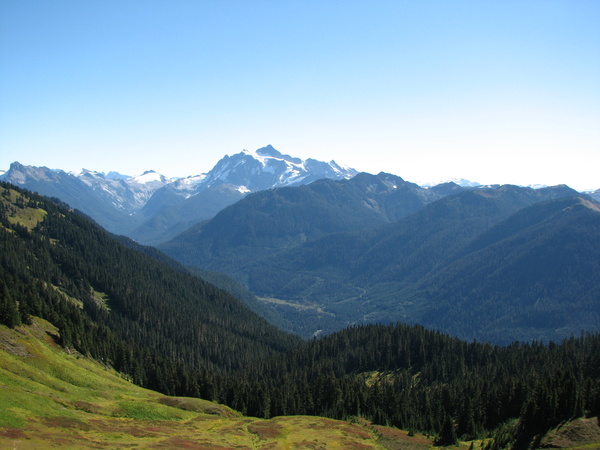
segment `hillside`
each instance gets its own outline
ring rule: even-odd
[[[68,204],[97,219],[105,228],[122,233],[128,229],[126,225],[130,221],[127,212],[115,207],[112,201],[107,202],[99,196],[95,190],[78,178],[63,171],[54,171],[44,167],[37,167],[25,166],[15,161],[6,173],[2,175],[2,179],[10,183],[51,198],[56,198]]]
[[[291,415],[275,417],[267,420],[245,416],[225,406],[196,398],[169,396],[135,386],[113,370],[71,349],[65,349],[57,345],[58,329],[45,321],[33,317],[30,324],[10,329],[0,324],[0,444],[6,448],[39,449],[60,447],[75,448],[355,448],[420,449],[431,448],[433,441],[420,434],[374,424],[356,416],[349,422],[313,416]],[[492,373],[510,360],[515,368],[521,364],[513,358],[523,351],[528,363],[529,379],[538,383],[542,372],[537,372],[543,360],[559,362],[555,374],[564,381],[549,390],[547,386],[541,390],[559,401],[557,405],[548,404],[535,387],[511,381],[512,389],[507,390],[502,377],[489,381],[470,377],[469,383],[482,383],[477,395],[467,397],[465,391],[454,391],[460,378],[453,375],[459,365],[447,364],[446,382],[434,388],[436,402],[453,404],[456,411],[456,432],[479,421],[481,414],[510,414],[511,403],[495,403],[496,395],[507,395],[513,404],[534,402],[540,408],[530,411],[527,419],[513,420],[500,427],[495,438],[472,441],[474,446],[492,449],[517,444],[514,448],[524,448],[533,439],[539,444],[572,448],[593,448],[600,443],[600,428],[596,417],[561,419],[569,408],[590,407],[597,413],[600,406],[600,386],[590,388],[583,403],[570,403],[565,396],[572,386],[573,376],[588,377],[588,371],[597,367],[597,360],[582,373],[580,364],[573,365],[570,377],[560,370],[564,364],[582,357],[580,343],[573,341],[562,347],[569,352],[562,357],[563,348],[525,347],[504,350],[445,341],[441,346],[427,348],[432,354],[412,359],[424,384],[433,374],[431,362],[443,355],[445,345],[453,352],[460,349],[463,357],[470,358],[485,372]],[[351,330],[312,345],[303,352],[289,356],[290,361],[311,354],[316,366],[329,365],[336,372],[341,368],[335,360],[351,364],[374,344],[388,353],[389,332],[398,333],[407,339],[404,345],[413,345],[415,335],[407,329],[380,328]],[[362,389],[376,390],[382,409],[379,414],[401,413],[395,420],[405,420],[410,410],[419,407],[419,393],[392,388],[408,380],[403,370],[371,373],[361,378]],[[365,395],[359,391],[338,388],[323,395]],[[402,367],[404,363],[388,358],[388,367]],[[375,351],[364,367],[374,364],[379,355]],[[482,349],[487,362],[477,356]],[[590,346],[588,356],[597,355]],[[342,359],[334,357],[340,348]],[[454,396],[459,396],[465,403],[456,401]],[[434,415],[427,420],[442,420]],[[593,340],[589,339],[585,346],[593,345]],[[462,442],[461,449],[470,444]]]
[[[452,257],[444,267],[420,281],[419,289],[431,308],[427,315],[420,318],[420,323],[466,337],[486,338],[495,342],[508,343],[530,337],[544,341],[557,340],[572,335],[576,335],[583,330],[594,331],[600,330],[598,315],[600,311],[600,206],[579,196],[535,204],[522,210],[483,233]],[[474,322],[485,320],[486,334],[461,331],[465,325],[475,331]]]
[[[191,372],[210,370],[214,375],[243,371],[250,364],[286,350],[298,342],[297,338],[283,333],[253,313],[235,297],[176,267],[168,265],[122,244],[86,218],[37,195],[3,184],[0,188],[0,245],[0,289],[3,293],[0,304],[0,320],[9,326],[27,322],[29,316],[40,316],[59,326],[62,345],[74,346],[81,352],[110,360],[119,370],[131,374],[138,383],[168,392],[197,392],[203,389],[202,384],[188,386],[180,385]],[[211,384],[210,376],[203,381]]]
[[[281,417],[265,420],[244,416],[228,407],[197,398],[171,397],[135,386],[114,371],[72,350],[66,351],[56,344],[58,330],[43,320],[33,319],[32,324],[11,330],[0,324],[0,447],[24,449],[67,448],[256,448],[314,448],[319,445],[334,448],[398,448],[427,449],[432,442],[420,436],[408,437],[406,432],[386,427],[376,426],[364,421],[346,422],[311,416],[297,416]]]
[[[351,180],[339,182],[323,181],[299,188],[270,191],[250,196],[220,213],[211,221],[188,231],[161,248],[184,263],[226,272],[235,277],[281,315],[291,330],[306,337],[322,332],[331,332],[356,323],[391,323],[398,321],[424,324],[467,339],[480,339],[503,344],[518,340],[559,340],[584,330],[598,330],[599,295],[600,283],[597,267],[600,260],[600,216],[593,202],[579,197],[577,192],[565,186],[535,189],[512,186],[459,190],[454,194],[423,204],[422,192],[405,183],[402,196],[393,197],[402,181],[381,174],[377,177],[362,174]],[[331,192],[328,202],[317,203],[318,193]],[[399,211],[402,205],[406,209],[393,221],[391,210]],[[488,242],[500,229],[502,234],[497,243]],[[522,229],[514,225],[520,221],[529,223]]]
[[[437,445],[455,444],[458,440],[491,439],[497,442],[512,442],[521,447],[539,442],[549,431],[576,418],[596,417],[600,411],[600,335],[583,333],[578,337],[547,345],[536,342],[499,347],[484,343],[468,342],[420,326],[404,324],[356,326],[306,342],[278,331],[250,311],[237,299],[187,272],[183,267],[153,249],[145,249],[125,238],[114,238],[80,214],[37,195],[3,183],[0,193],[0,321],[11,329],[4,347],[22,358],[21,362],[7,361],[3,368],[32,380],[53,375],[79,387],[90,387],[90,383],[68,377],[77,370],[71,367],[54,369],[50,361],[43,362],[46,371],[33,371],[21,365],[34,354],[14,338],[42,318],[55,325],[51,340],[73,354],[96,359],[141,386],[169,395],[200,398],[224,404],[246,415],[273,420],[256,432],[286,440],[306,422],[289,416],[320,416],[338,420],[363,420],[433,437]],[[127,394],[106,403],[98,398],[79,405],[90,414],[105,405],[117,417],[133,413],[132,418],[165,420],[183,416],[149,405],[132,404]],[[12,428],[24,427],[28,409],[9,403],[8,436],[22,436]],[[38,404],[34,385],[19,391],[22,404],[32,408]],[[93,433],[98,423],[77,416],[84,424],[81,434]],[[69,409],[73,396],[61,403],[61,395],[53,393],[48,398]],[[12,402],[12,396],[2,397],[13,381],[0,389],[2,401]],[[502,229],[483,242],[492,242],[504,233]],[[239,435],[222,428],[225,440]],[[56,385],[60,392],[71,393],[71,387]],[[201,403],[185,400],[183,404],[196,408]],[[153,420],[154,433],[163,426]],[[570,209],[554,207],[555,212]]]

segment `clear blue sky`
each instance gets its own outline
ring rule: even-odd
[[[565,183],[577,189],[600,188],[600,0],[481,1],[275,0],[152,1],[112,0],[4,0],[0,2],[0,169],[7,169],[12,161],[67,170],[84,168],[106,172],[113,169],[134,176],[150,168],[172,177],[207,172],[222,156],[271,144],[281,152],[304,158],[331,159],[369,173],[386,171],[416,182],[462,177],[482,183],[551,184]]]

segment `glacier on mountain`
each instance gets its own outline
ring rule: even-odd
[[[219,210],[236,202],[248,194],[266,189],[307,184],[322,178],[348,179],[358,174],[355,169],[343,168],[333,161],[328,163],[311,159],[304,160],[281,153],[269,145],[254,151],[244,150],[231,156],[226,155],[207,173],[185,177],[169,178],[153,170],[149,170],[137,176],[127,176],[111,170],[108,174],[86,169],[69,173],[44,167],[24,166],[16,161],[0,178],[12,183],[43,194],[58,198],[89,215],[110,231],[127,235],[141,242],[149,243],[181,231],[201,220],[205,220],[215,215]]]
[[[238,187],[244,186],[250,192],[279,187],[306,184],[321,178],[348,179],[359,173],[355,169],[341,167],[333,161],[327,163],[311,159],[304,160],[288,155],[284,155],[270,145],[253,151],[245,149],[239,153],[222,158],[208,174],[199,187],[199,190],[208,188],[216,184],[226,183]]]

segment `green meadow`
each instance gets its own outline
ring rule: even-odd
[[[301,448],[404,448],[423,449],[432,447],[432,441],[420,435],[409,437],[406,432],[392,428],[377,426],[362,420],[347,422],[309,416],[276,417],[268,420],[246,417],[228,407],[196,398],[169,397],[135,386],[109,368],[72,350],[64,349],[56,344],[57,329],[47,322],[34,317],[32,325],[10,329],[0,325],[0,448],[21,449],[69,448]]]

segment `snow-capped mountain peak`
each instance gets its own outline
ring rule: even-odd
[[[303,161],[299,158],[284,154],[281,153],[270,145],[256,150],[253,154],[256,159],[263,158],[268,158],[286,161],[293,164],[302,164]]]
[[[188,197],[194,193],[198,187],[198,186],[202,184],[205,179],[207,175],[205,174],[198,175],[190,176],[183,178],[175,178],[168,186],[174,190],[181,192],[179,193],[185,197]]]
[[[110,171],[109,173],[104,176],[108,179],[117,180],[125,180],[131,178],[131,176],[127,175],[121,174],[118,172],[114,171]]]
[[[168,178],[151,169],[138,176],[128,176],[113,172],[106,173],[85,169],[69,173],[44,167],[25,166],[16,162],[0,177],[7,181],[52,196],[57,197],[88,214],[111,231],[120,234],[127,234],[141,241],[150,242],[154,239],[165,239],[167,229],[170,237],[199,221],[214,216],[218,211],[251,193],[265,189],[306,184],[323,178],[349,179],[358,173],[353,169],[342,167],[333,161],[328,163],[312,159],[303,159],[284,154],[269,145],[253,151],[245,150],[231,156],[224,156],[209,173],[180,178]]]
[[[165,184],[169,182],[167,178],[153,170],[147,170],[142,175],[132,178],[138,183],[144,184],[149,183],[161,183]]]
[[[88,176],[98,177],[97,176],[104,178],[105,177],[104,173],[86,169],[82,168],[81,170],[68,173],[77,177]]]
[[[328,178],[337,179],[350,178],[358,173],[354,169],[343,168],[333,161],[328,163],[311,159],[303,160],[299,158],[283,154],[270,145],[253,151],[245,150],[232,156],[224,156],[208,174],[202,185],[206,188],[217,183],[226,183],[250,192],[277,187],[306,184],[321,178]]]

